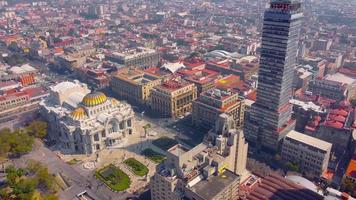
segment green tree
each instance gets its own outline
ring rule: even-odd
[[[31,151],[34,143],[34,138],[28,135],[25,131],[21,130],[15,130],[8,139],[9,139],[9,143],[11,147],[10,152],[11,153],[17,155],[22,155],[27,153]]]
[[[3,129],[1,130],[0,131],[0,156],[2,157],[6,157],[7,155],[10,151],[11,147],[9,143],[8,144],[8,139],[11,133],[10,129]]]
[[[34,191],[35,191],[38,184],[38,181],[34,178],[24,177],[26,178],[22,178],[12,187],[13,189],[13,193],[21,198],[25,199],[32,196]]]
[[[28,200],[38,199],[45,200],[57,200],[58,198],[56,195],[55,180],[53,176],[48,173],[48,168],[36,161],[30,161],[27,171],[33,172],[30,176],[26,176],[25,170],[20,168],[18,169],[13,166],[9,166],[5,171],[7,175],[6,185],[0,189],[0,199],[5,199]],[[29,169],[30,166],[33,169]]]
[[[356,190],[356,184],[351,181],[350,179],[346,178],[345,177],[342,181],[341,185],[341,189],[346,192],[352,193],[353,192]]]
[[[47,126],[48,126],[46,122],[40,120],[36,120],[32,122],[25,128],[29,135],[33,136],[37,138],[43,138],[47,136]]]
[[[54,195],[45,195],[43,199],[46,200],[59,200],[58,196]]]
[[[298,164],[290,163],[292,162],[287,162],[286,164],[286,168],[290,170],[291,171],[299,172],[299,168]]]
[[[356,107],[356,99],[351,99],[350,102],[352,106]]]
[[[30,172],[35,174],[37,179],[41,186],[42,186],[47,190],[51,191],[52,192],[56,192],[57,190],[54,183],[55,183],[55,177],[50,174],[47,167],[37,161],[31,160],[30,160],[27,167]]]

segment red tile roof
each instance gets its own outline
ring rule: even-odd
[[[325,126],[327,126],[338,129],[342,129],[344,126],[344,124],[340,122],[334,121],[326,121],[325,124]]]
[[[254,101],[256,101],[257,97],[257,92],[255,89],[254,91],[250,93],[245,97],[248,99]]]
[[[261,183],[248,195],[246,199],[251,200],[265,200],[270,199],[293,200],[301,200],[299,199],[308,200],[320,200],[324,199],[324,197],[308,189],[296,184],[289,180],[288,180],[281,176],[276,174],[270,174],[262,179]]]
[[[221,79],[216,81],[215,84],[216,87],[222,89],[237,89],[241,91],[247,91],[248,89],[246,86],[244,81],[240,79],[240,77],[236,75],[232,74]]]

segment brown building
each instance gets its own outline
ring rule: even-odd
[[[160,54],[155,50],[141,47],[137,47],[139,48],[136,48],[121,52],[115,52],[111,54],[106,55],[106,58],[111,61],[119,64],[125,67],[137,67],[143,69],[152,68],[150,67],[155,67],[158,65],[160,58]]]
[[[220,114],[224,113],[230,116],[232,116],[235,122],[235,127],[239,128],[243,125],[244,111],[244,101],[239,98],[238,94],[232,92],[228,90],[213,89],[206,92],[202,93],[200,97],[193,102],[192,117],[192,121],[194,125],[208,128],[212,128],[212,126],[218,118]]]
[[[187,113],[191,112],[192,108],[192,103],[197,97],[197,90],[195,85],[186,81],[182,80],[180,77],[176,77],[169,80],[160,85],[153,88],[151,95],[151,107],[153,111],[159,113],[163,116],[171,117],[175,118],[178,117],[183,116]]]
[[[158,77],[144,72],[140,70],[134,69],[124,68],[117,72],[117,73],[112,79],[110,84],[113,91],[116,95],[133,103],[142,105],[146,105],[150,102],[151,91],[153,87],[158,85],[161,83],[161,79]]]
[[[219,74],[218,72],[206,69],[201,70],[197,70],[186,69],[178,71],[178,73],[182,75],[184,79],[195,84],[197,88],[198,97],[201,93],[202,93],[207,91],[215,87],[215,79],[218,78]]]

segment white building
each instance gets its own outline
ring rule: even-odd
[[[167,158],[164,163],[158,165],[155,175],[151,179],[150,185],[151,189],[151,200],[158,200],[167,199],[174,200],[178,200],[182,199],[195,200],[221,199],[230,200],[236,199],[239,191],[239,184],[245,180],[250,175],[246,168],[248,145],[246,142],[242,131],[237,131],[234,125],[234,121],[232,117],[222,113],[216,123],[215,128],[211,130],[203,142],[191,149],[179,144],[174,146],[167,151]]]
[[[126,140],[126,136],[134,133],[134,113],[130,105],[120,102],[113,98],[106,97],[104,93],[98,92],[91,93],[85,84],[75,81],[73,82],[62,82],[51,88],[50,94],[48,98],[41,102],[41,113],[45,119],[49,121],[49,136],[55,142],[62,152],[73,154],[91,154],[102,149],[119,145]]]
[[[325,170],[327,170],[328,165],[329,161],[332,144],[316,138],[300,133],[296,131],[292,130],[286,136],[283,142],[281,154],[282,159],[290,162],[298,164],[299,167],[302,173],[315,177],[320,177]]]

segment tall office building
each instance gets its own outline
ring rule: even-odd
[[[301,3],[296,0],[272,0],[270,3],[270,8],[267,9],[264,15],[260,64],[256,102],[252,106],[246,116],[245,127],[245,133],[246,139],[259,147],[263,146],[273,150],[277,150],[279,143],[289,131],[294,129],[295,121],[291,119],[292,105],[288,102],[291,98],[292,93],[293,71],[296,63],[299,35],[301,24],[301,19],[303,16],[301,9]]]

